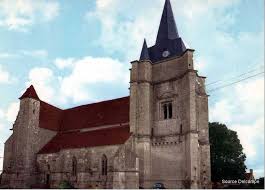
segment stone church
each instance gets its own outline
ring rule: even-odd
[[[32,188],[36,187],[49,188],[58,188],[63,181],[68,181],[74,188],[151,188],[156,184],[164,185],[165,188],[211,188],[210,149],[208,133],[208,97],[205,91],[205,77],[199,76],[194,67],[193,56],[194,50],[187,48],[179,34],[176,26],[170,1],[166,0],[155,44],[149,48],[145,40],[139,60],[131,62],[130,79],[130,96],[81,106],[63,110],[41,100],[31,85],[20,98],[20,109],[12,129],[13,133],[5,143],[3,171],[1,175],[1,186],[13,188]]]

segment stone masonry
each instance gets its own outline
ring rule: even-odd
[[[210,153],[208,126],[208,96],[205,90],[205,82],[206,78],[198,75],[198,71],[194,69],[193,55],[194,50],[186,48],[177,30],[170,1],[166,0],[155,45],[148,48],[146,41],[144,41],[140,59],[135,61],[131,62],[130,79],[130,96],[114,100],[85,105],[65,110],[53,106],[40,100],[33,86],[27,89],[25,93],[20,97],[20,107],[18,115],[12,129],[13,133],[5,143],[3,171],[1,175],[0,187],[13,188],[58,188],[63,182],[67,182],[76,188],[107,188],[124,189],[151,188],[157,183],[162,183],[167,188],[211,188]]]

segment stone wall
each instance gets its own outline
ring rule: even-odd
[[[159,182],[163,183],[168,188],[195,188],[204,187],[210,180],[210,167],[209,146],[207,149],[208,135],[208,98],[205,92],[205,78],[198,76],[193,64],[193,50],[187,50],[181,57],[174,57],[152,64],[148,61],[139,61],[132,62],[131,77],[130,100],[130,126],[131,130],[134,134],[136,146],[135,150],[139,158],[140,176],[140,186],[147,188],[151,188],[154,183]],[[163,115],[163,104],[167,102],[172,102],[172,118],[165,119]]]
[[[38,152],[52,137],[56,135],[56,132],[40,128],[39,127],[39,118],[40,102],[36,100],[27,98],[21,100],[20,104],[20,108],[15,122],[13,126],[13,133],[10,138],[6,141],[5,146],[4,165],[4,169],[2,177],[4,183],[8,185],[12,188],[29,188],[37,182],[36,175],[37,170],[36,165],[36,156]]]
[[[138,188],[138,181],[139,181],[136,155],[131,151],[131,147],[126,144],[124,145],[118,145],[86,148],[62,150],[59,153],[43,154],[38,155],[37,162],[40,175],[39,176],[39,183],[43,185],[49,185],[50,188],[58,188],[62,181],[67,181],[76,188]],[[102,158],[104,154],[107,158],[107,174],[106,176],[102,174]],[[76,173],[73,173],[73,159],[75,156],[77,163]]]
[[[133,137],[131,137],[124,145],[120,146],[114,157],[114,164],[113,183],[113,187],[111,188],[117,189],[121,189],[119,188],[126,189],[138,189],[139,187],[139,159],[134,151],[133,142]]]
[[[152,131],[151,129],[153,124],[153,86],[151,85],[152,77],[152,65],[150,61],[143,61],[139,62],[132,62],[131,76],[130,97],[130,130],[133,134],[133,140],[135,144],[135,149],[134,150],[136,154],[139,158],[139,186],[144,187],[146,186],[146,179],[150,179],[151,169],[151,142],[150,138]]]
[[[4,171],[8,171],[10,170],[12,165],[13,165],[12,157],[13,141],[13,135],[11,135],[7,140],[5,143],[4,150],[4,154],[3,169]]]
[[[199,150],[200,156],[199,154],[200,178],[200,184],[201,188],[211,188],[211,175],[210,154],[209,134],[208,117],[208,97],[205,91],[205,78],[201,77],[197,77],[196,92],[197,90],[196,103],[197,125],[198,126],[199,134]]]
[[[173,137],[168,137],[161,139],[157,138],[153,139],[153,145],[151,151],[152,175],[150,181],[150,187],[157,182],[163,183],[166,188],[183,188],[183,181],[185,178],[186,169],[185,164],[185,145],[180,136],[171,136]]]
[[[153,83],[157,83],[164,82],[168,80],[171,80],[184,74],[187,70],[192,69],[193,69],[193,51],[189,50],[179,57],[173,57],[163,61],[153,64],[152,71],[152,81]]]
[[[74,187],[79,188],[89,188],[94,187],[103,188],[107,188],[112,186],[112,175],[111,175],[105,176],[101,175],[101,160],[103,155],[106,155],[108,160],[108,171],[112,174],[113,168],[113,158],[115,154],[119,147],[117,146],[108,146],[104,147],[87,148],[77,149],[73,149],[63,150],[57,153],[47,154],[39,154],[37,160],[39,171],[41,174],[39,182],[42,184],[46,184],[50,186],[50,188],[58,188],[60,183],[65,180],[70,182]],[[76,167],[77,174],[73,173],[73,158],[75,157],[77,161],[77,169]]]
[[[133,134],[129,140],[123,145],[105,146],[63,150],[59,152],[47,154],[36,154],[57,132],[39,128],[40,101],[28,98],[22,99],[20,103],[20,110],[13,127],[13,135],[5,142],[4,170],[1,181],[13,188],[29,188],[34,185],[58,188],[62,181],[67,181],[77,188],[136,188],[140,187],[151,188],[157,182],[163,183],[166,188],[210,188],[210,153],[208,125],[208,98],[205,92],[205,78],[197,76],[197,71],[193,70],[192,51],[188,50],[180,57],[171,58],[158,63],[153,64],[148,61],[133,62],[131,73],[130,102],[130,130]],[[173,114],[171,119],[163,119],[162,106],[163,102],[172,102]],[[102,160],[104,154],[107,159],[107,176],[102,171]]]

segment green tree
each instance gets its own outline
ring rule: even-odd
[[[73,189],[74,188],[70,183],[69,181],[62,181],[59,185],[58,189]]]
[[[246,170],[245,159],[246,161],[246,156],[243,152],[243,148],[238,137],[236,132],[228,129],[226,125],[215,122],[213,123],[209,123],[209,135],[211,147],[211,162],[212,182],[219,182],[223,179],[231,180],[244,179],[244,174]]]

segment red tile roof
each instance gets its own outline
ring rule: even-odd
[[[60,126],[62,121],[63,112],[64,111],[60,109],[49,104],[45,102],[41,101],[40,104],[40,110],[39,123],[39,127],[55,131],[59,131]]]
[[[122,98],[91,104],[78,107],[66,110],[63,111],[63,117],[61,125],[60,130],[63,131],[78,129],[96,127],[106,125],[110,125],[124,123],[128,123],[129,121],[129,97],[126,97]]]
[[[104,129],[85,132],[60,132],[49,142],[39,151],[39,154],[43,154],[54,153],[59,151],[63,149],[71,149],[75,148],[92,147],[99,146],[114,145],[123,144],[127,141],[131,134],[129,128],[128,124],[127,126],[118,127],[114,128],[108,128]]]
[[[109,125],[115,125],[129,123],[129,97],[127,97],[90,104],[64,110],[58,108],[40,100],[32,84],[20,98],[21,99],[26,98],[33,98],[39,100],[40,104],[39,127],[50,130],[58,131],[58,133],[48,144],[44,146],[40,153],[58,152],[60,149],[71,148],[77,148],[93,146],[98,146],[119,144],[123,144],[130,136],[129,130],[129,126],[117,128],[102,128],[101,130],[97,130],[81,133],[80,130],[88,128],[101,127]]]
[[[43,101],[40,101],[40,120],[39,127],[55,131],[62,131],[77,130],[87,128],[97,127],[125,123],[129,123],[129,97],[122,98],[91,104],[85,105],[78,107],[65,110],[62,110]]]
[[[33,86],[34,85],[31,85],[19,99],[30,98],[37,99],[35,100],[40,100]]]

